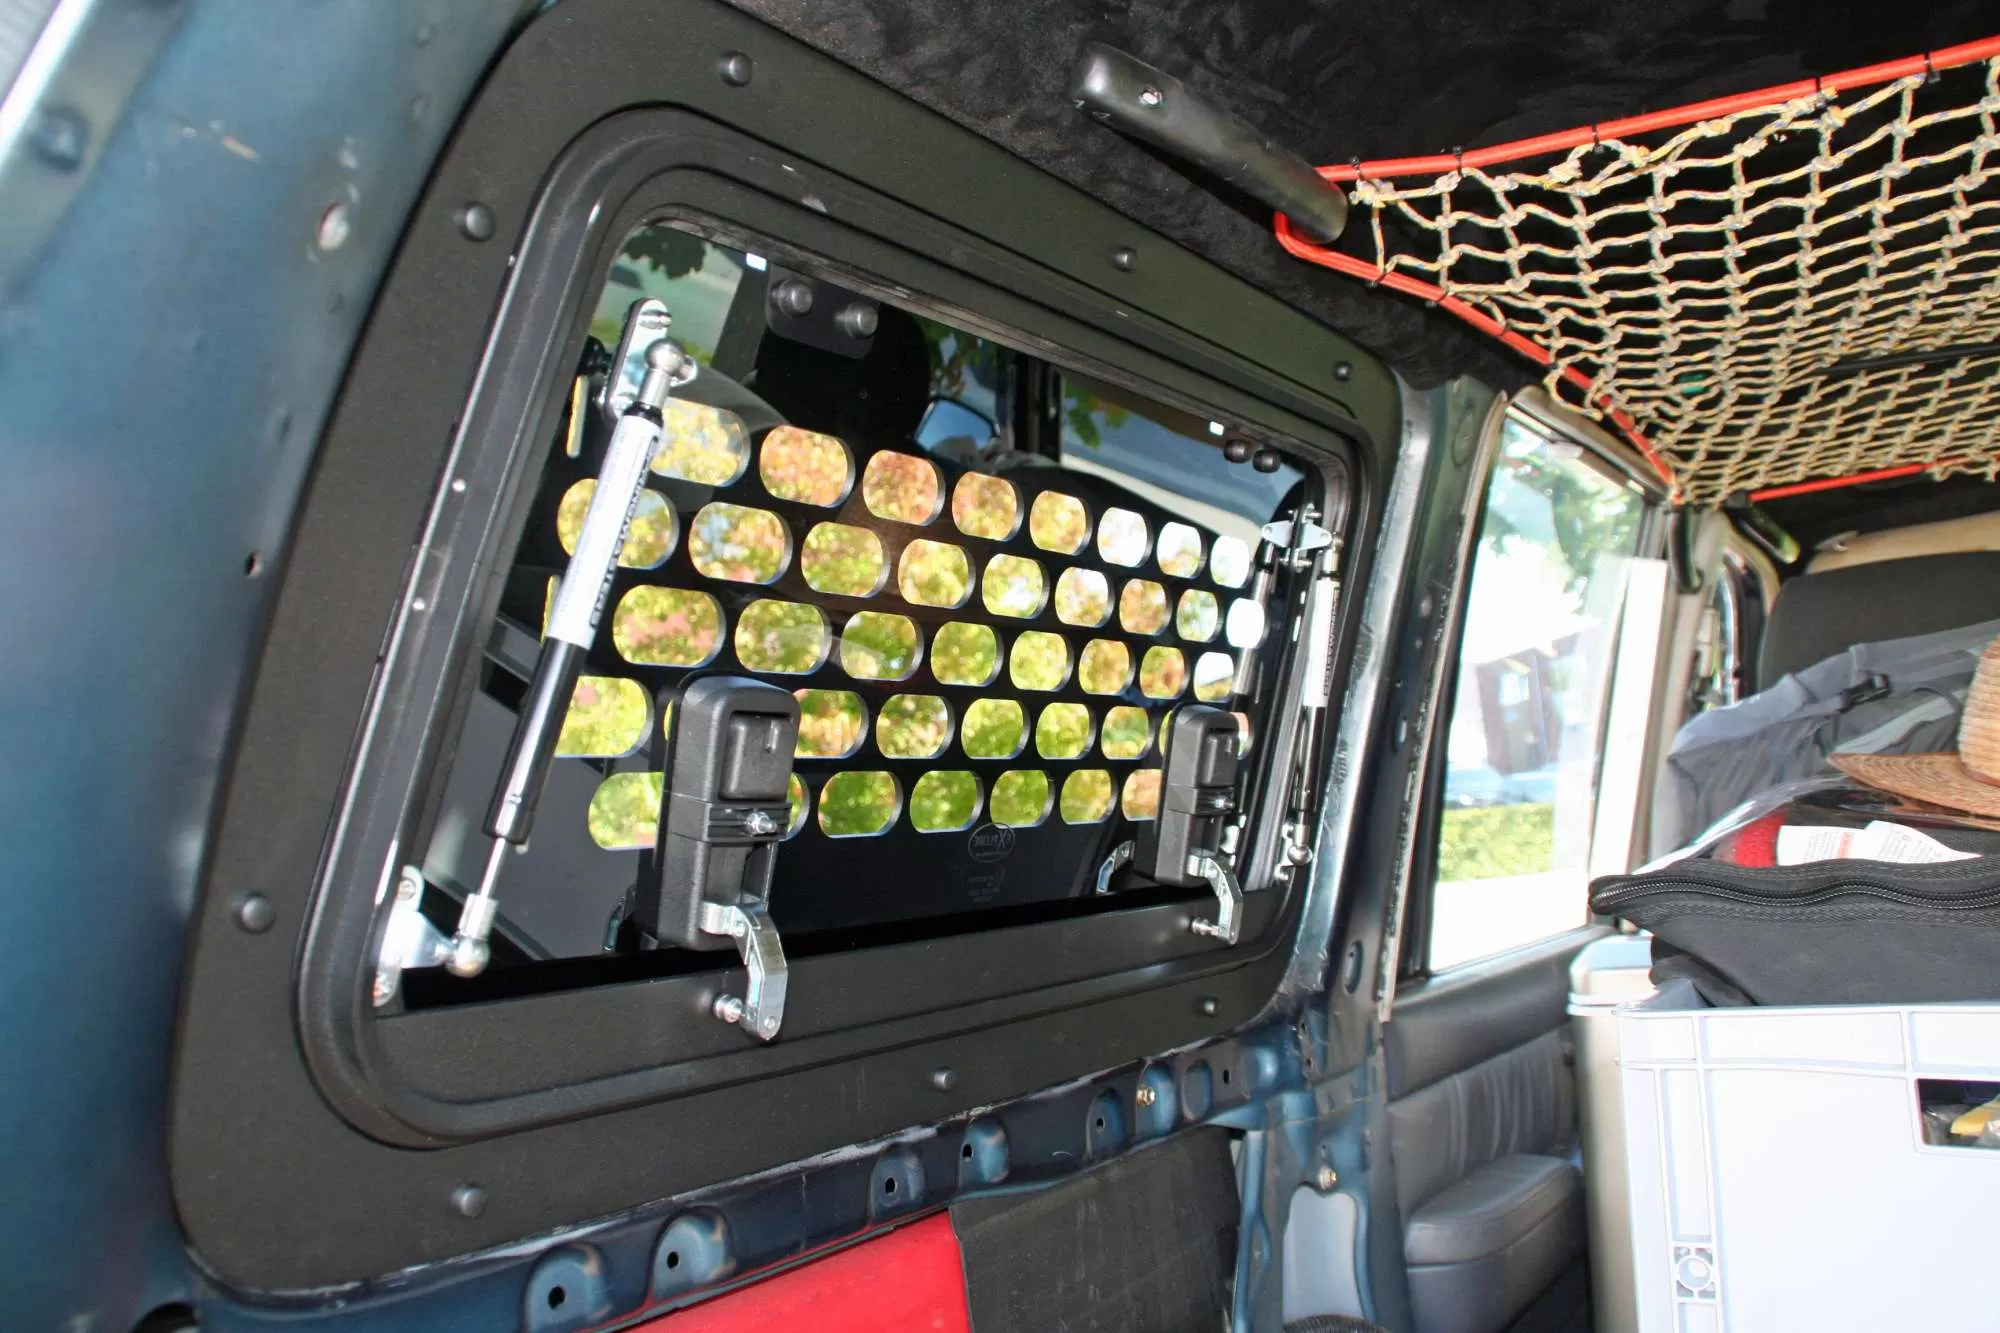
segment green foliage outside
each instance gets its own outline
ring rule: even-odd
[[[898,568],[898,586],[905,600],[917,605],[954,609],[963,604],[969,594],[971,579],[971,564],[966,551],[957,545],[920,539],[909,543],[901,555]]]
[[[1047,773],[1037,770],[1014,770],[1003,773],[995,782],[989,805],[989,815],[993,822],[1006,826],[1025,827],[1040,823],[1046,816],[1050,805],[1051,785]]]
[[[781,519],[769,511],[719,502],[707,504],[694,517],[689,530],[689,556],[697,570],[708,577],[757,584],[772,583],[789,563],[790,537]]]
[[[1025,744],[1027,727],[1024,711],[1020,703],[1009,699],[980,699],[968,706],[962,719],[960,738],[965,755],[977,759],[1008,759],[1019,753]]]
[[[872,596],[882,585],[886,571],[886,557],[880,539],[868,529],[839,523],[826,522],[815,525],[807,534],[802,544],[800,562],[802,573],[808,585],[817,592],[858,597]]]
[[[670,502],[656,490],[644,489],[641,494],[627,530],[627,536],[620,553],[619,565],[630,568],[650,569],[657,566],[671,553],[677,533],[677,521]],[[559,503],[557,518],[558,537],[564,551],[573,555],[596,484],[595,479],[587,478],[573,484]]]
[[[1150,580],[1134,579],[1126,583],[1120,594],[1119,603],[1119,616],[1122,627],[1128,632],[1143,635],[1151,635],[1160,631],[1168,621],[1168,605],[1165,589],[1159,584]]]
[[[1554,857],[1553,805],[1544,803],[1447,809],[1442,817],[1437,876],[1441,883],[1541,873],[1552,869]]]
[[[983,604],[992,614],[1018,618],[1030,618],[1039,613],[1047,598],[1047,584],[1041,565],[1032,559],[1009,555],[997,555],[988,562],[981,581]]]
[[[614,774],[603,781],[591,801],[586,815],[589,833],[599,846],[609,850],[626,850],[651,846],[655,840],[664,788],[664,775],[660,773],[629,772]]]
[[[1100,736],[1100,749],[1107,759],[1133,759],[1145,754],[1152,737],[1151,721],[1145,710],[1137,707],[1121,705],[1113,707],[1107,711]]]
[[[1054,703],[1044,708],[1037,721],[1035,734],[1037,751],[1043,758],[1058,760],[1076,758],[1085,753],[1091,738],[1091,716],[1088,707],[1073,703]]]
[[[1109,612],[1109,583],[1100,572],[1073,567],[1064,571],[1057,581],[1054,596],[1056,615],[1063,623],[1079,627],[1092,628],[1103,624]]]
[[[997,672],[999,659],[999,641],[997,633],[989,627],[967,622],[948,622],[937,630],[932,646],[931,671],[941,683],[982,687],[991,682]]]
[[[818,816],[821,829],[830,836],[862,836],[883,832],[895,821],[900,795],[895,779],[886,772],[848,771],[836,774],[828,780],[820,796]]]
[[[842,666],[850,675],[860,679],[901,680],[914,671],[921,649],[921,636],[914,623],[906,617],[894,613],[860,612],[852,616],[840,634],[840,658]]]
[[[1187,669],[1185,657],[1177,648],[1154,647],[1147,650],[1141,661],[1138,678],[1141,690],[1148,698],[1169,699],[1178,697],[1185,688]]]
[[[1096,823],[1108,817],[1113,797],[1113,782],[1109,773],[1103,770],[1076,770],[1065,779],[1059,801],[1059,812],[1064,821],[1075,824]]]
[[[586,675],[578,679],[555,749],[557,756],[584,757],[617,757],[632,753],[644,740],[650,713],[646,692],[634,680]]]
[[[1113,640],[1093,640],[1085,646],[1079,658],[1078,673],[1080,686],[1089,694],[1114,695],[1122,693],[1131,680],[1132,666],[1130,651],[1124,643]]]
[[[977,777],[969,771],[931,771],[919,778],[912,790],[910,801],[910,816],[913,827],[923,832],[941,832],[961,830],[969,826],[978,813],[981,791]]]
[[[877,748],[887,758],[928,758],[939,754],[951,739],[952,717],[948,704],[936,695],[898,694],[881,704],[875,723]]]
[[[693,666],[704,664],[716,654],[724,620],[718,602],[707,594],[689,590],[640,585],[623,595],[613,615],[613,641],[619,652],[630,662],[650,665]]]
[[[829,631],[824,615],[815,607],[806,604],[762,598],[748,605],[739,616],[735,634],[735,646],[738,659],[749,670],[788,674],[801,674],[816,670],[825,659],[829,645]]]
[[[1069,647],[1062,635],[1045,631],[1027,631],[1017,636],[1010,652],[1009,679],[1016,688],[1038,691],[1052,691],[1060,688],[1068,678],[1070,665]]]
[[[1036,497],[1030,512],[1029,525],[1031,539],[1039,548],[1060,554],[1073,554],[1081,549],[1090,535],[1090,521],[1088,511],[1079,499],[1059,492],[1045,491]]]
[[[807,689],[796,692],[800,707],[800,718],[794,754],[801,757],[842,758],[852,753],[860,744],[866,725],[867,716],[862,700],[853,692],[841,690]]]
[[[937,515],[942,503],[941,479],[937,467],[926,459],[903,453],[884,451],[871,456],[863,472],[862,487],[864,502],[869,511],[877,517],[913,525],[927,524]]]

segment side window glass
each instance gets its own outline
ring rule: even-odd
[[[1446,769],[1431,915],[1429,965],[1435,971],[1521,946],[1580,925],[1587,917],[1587,881],[1597,768],[1626,583],[1645,508],[1644,498],[1610,469],[1576,447],[1511,418],[1506,424],[1488,489],[1466,599],[1455,692],[1445,744]]]

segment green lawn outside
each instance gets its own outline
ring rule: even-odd
[[[1446,882],[1532,874],[1549,871],[1553,864],[1553,805],[1544,803],[1468,808],[1447,808],[1442,819],[1437,878]]]

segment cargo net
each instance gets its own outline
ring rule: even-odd
[[[1834,479],[2000,472],[2000,38],[1922,57],[1478,151],[1320,169],[1326,179],[1349,184],[1366,258],[1308,244],[1278,218],[1279,240],[1291,254],[1437,304],[1547,367],[1546,387],[1557,400],[1624,433],[1684,502],[1709,505],[1742,491],[1764,498]]]

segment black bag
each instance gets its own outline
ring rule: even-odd
[[[1600,879],[1591,886],[1593,910],[1651,931],[1656,939],[1654,981],[1687,977],[1711,1005],[1808,1005],[1934,1003],[2000,999],[2000,856],[1917,865],[1847,859],[1784,867],[1749,867],[1693,857],[1651,872]]]

